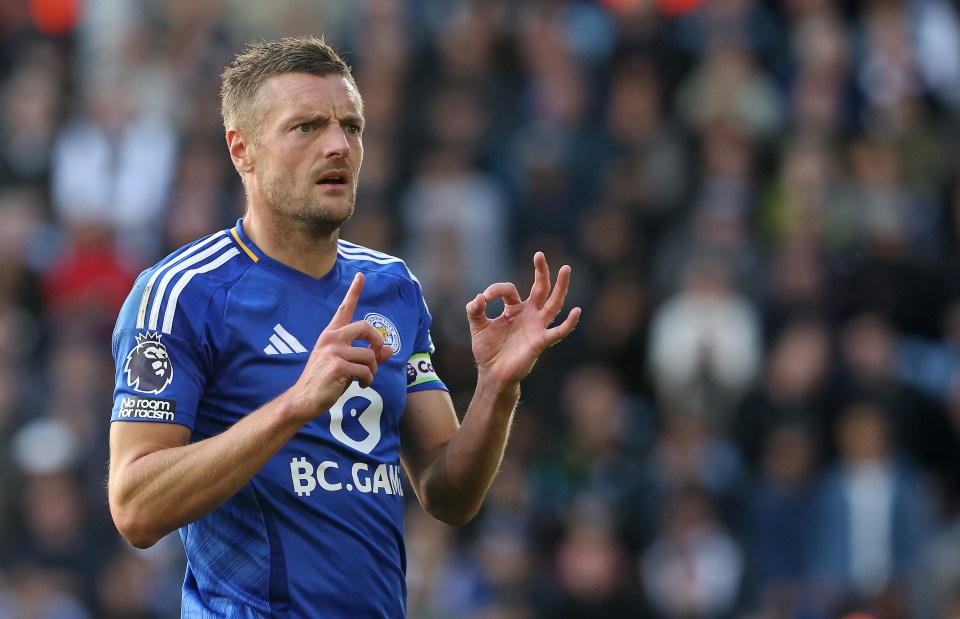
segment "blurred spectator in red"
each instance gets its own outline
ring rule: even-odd
[[[65,332],[86,332],[90,334],[109,334],[116,315],[137,276],[137,265],[121,259],[112,242],[114,236],[111,230],[100,225],[79,225],[72,226],[68,245],[43,276],[45,308],[54,323]]]

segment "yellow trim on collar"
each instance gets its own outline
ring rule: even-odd
[[[236,242],[241,248],[254,262],[258,262],[259,258],[246,246],[240,238],[237,232],[236,228],[231,229],[231,233],[233,237]]]

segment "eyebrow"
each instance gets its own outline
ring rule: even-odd
[[[315,112],[297,112],[295,111],[287,116],[284,120],[284,125],[295,122],[302,123],[315,123],[319,121],[327,122],[331,119],[330,115],[323,114]],[[340,117],[340,122],[350,124],[365,125],[365,120],[362,115],[349,113]]]

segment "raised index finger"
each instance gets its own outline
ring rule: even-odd
[[[328,328],[337,329],[350,324],[352,317],[357,305],[364,283],[364,278],[361,273],[357,273],[354,278],[340,305],[331,320]]]

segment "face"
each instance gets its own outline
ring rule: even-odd
[[[362,133],[364,122],[359,94],[348,80],[338,75],[319,76],[303,73],[290,73],[271,77],[263,84],[258,103],[263,118],[258,135],[249,146],[252,169],[247,185],[253,203],[263,206],[280,226],[302,230],[317,238],[327,237],[349,219],[354,209],[358,176],[363,156]]]

